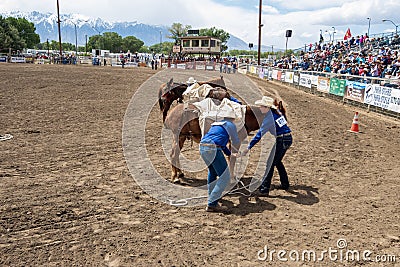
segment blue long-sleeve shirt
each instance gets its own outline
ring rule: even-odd
[[[222,121],[213,123],[209,131],[202,138],[200,143],[205,143],[214,144],[221,147],[221,148],[226,155],[229,156],[231,155],[231,152],[226,146],[231,138],[232,149],[234,152],[238,151],[240,144],[240,140],[237,131],[236,125],[230,121],[224,120]]]
[[[268,132],[269,132],[273,135],[277,136],[283,134],[292,132],[291,131],[291,129],[287,126],[287,122],[283,115],[275,113],[270,110],[266,113],[266,114],[260,127],[260,128],[255,136],[253,137],[248,146],[248,149],[250,149],[261,140],[262,136],[263,136]]]
[[[230,100],[239,104],[242,104],[239,100],[234,97],[230,95],[229,101]]]

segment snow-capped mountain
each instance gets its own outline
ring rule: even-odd
[[[161,42],[167,41],[172,42],[173,40],[166,37],[169,35],[168,26],[152,25],[143,24],[136,21],[132,22],[109,22],[105,21],[100,18],[92,18],[83,16],[79,14],[60,14],[62,42],[66,42],[75,44],[75,26],[77,34],[76,34],[78,45],[84,45],[89,37],[97,34],[101,34],[105,32],[115,32],[123,37],[130,36],[134,36],[144,42],[147,47]],[[54,40],[58,40],[58,36],[57,15],[52,13],[42,13],[35,11],[29,12],[10,11],[12,12],[0,13],[1,16],[6,17],[24,18],[33,23],[36,27],[36,31],[40,36],[42,42]],[[227,44],[230,50],[236,49],[243,50],[248,50],[248,43],[232,35]]]

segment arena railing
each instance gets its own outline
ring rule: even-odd
[[[314,94],[334,99],[343,103],[363,108],[367,110],[391,116],[396,118],[400,118],[400,79],[390,77],[384,78],[364,76],[359,76],[326,72],[309,71],[288,69],[282,69],[273,67],[252,65],[248,65],[238,71],[241,73],[256,76],[261,79],[274,80]]]

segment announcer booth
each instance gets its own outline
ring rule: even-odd
[[[221,41],[217,38],[206,36],[186,36],[184,37],[180,37],[181,49],[180,53],[184,56],[192,54],[205,55],[215,56],[220,57],[221,53]]]
[[[206,36],[195,36],[187,35],[189,36],[180,37],[180,44],[173,47],[173,53],[179,53],[181,57],[185,58],[188,57],[193,57],[197,60],[191,60],[187,62],[186,60],[175,66],[169,64],[169,67],[183,68],[188,69],[198,69],[215,70],[216,66],[216,60],[211,60],[211,58],[219,59],[221,56],[221,42],[218,38]]]

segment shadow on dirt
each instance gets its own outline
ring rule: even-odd
[[[287,200],[303,205],[313,205],[319,202],[318,194],[318,188],[312,187],[313,186],[301,185],[293,185],[286,192],[290,194],[291,195],[285,195],[269,196],[272,198],[279,198]]]
[[[244,196],[240,196],[239,199],[239,203],[238,205],[234,205],[231,201],[223,199],[221,202],[230,209],[225,213],[235,215],[242,216],[254,213],[261,213],[266,210],[271,211],[276,209],[276,205],[269,202],[264,198],[252,197]]]

